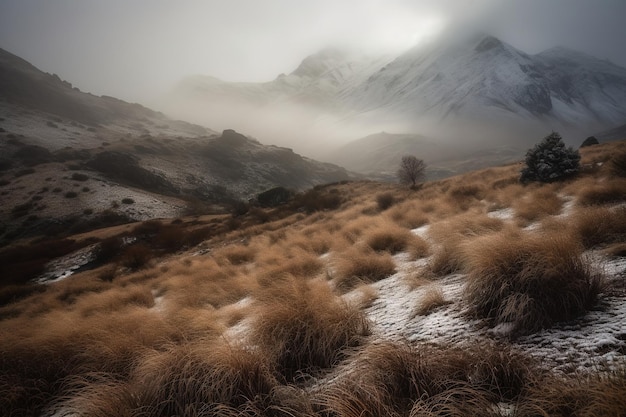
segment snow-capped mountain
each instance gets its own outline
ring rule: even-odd
[[[456,118],[486,120],[496,117],[539,122],[557,127],[575,125],[591,130],[619,124],[626,120],[626,70],[615,65],[565,48],[554,48],[536,55],[529,55],[491,36],[483,35],[459,42],[453,42],[446,45],[431,45],[428,49],[418,48],[409,51],[378,71],[350,92],[344,99],[361,111],[384,110],[388,113],[401,114],[417,119],[426,118],[443,121]]]
[[[281,74],[274,80],[262,83],[226,82],[210,76],[196,75],[182,80],[173,92],[174,96],[198,99],[208,101],[219,99],[241,104],[258,105],[269,105],[282,102],[290,102],[323,107],[327,107],[337,103],[336,99],[341,92],[362,83],[390,57],[382,56],[367,56],[333,48],[327,48],[315,54],[306,57],[296,69],[289,74]]]
[[[537,140],[536,134],[553,130],[576,133],[572,143],[598,131],[626,123],[626,69],[606,61],[564,48],[553,48],[535,55],[528,54],[490,35],[476,34],[459,40],[444,40],[424,46],[418,46],[395,57],[364,57],[331,48],[305,58],[296,70],[266,83],[230,83],[199,76],[186,79],[175,90],[173,103],[192,103],[195,109],[204,109],[204,115],[212,111],[222,117],[229,105],[237,105],[237,119],[254,120],[262,111],[259,126],[282,123],[281,116],[268,117],[269,109],[289,112],[282,118],[299,125],[299,135],[308,127],[327,123],[325,132],[342,130],[342,124],[349,123],[352,127],[366,125],[376,130],[411,132],[432,135],[445,127],[456,126],[457,130],[446,131],[442,136],[453,137],[459,134],[470,136],[474,126],[474,136],[480,136],[491,129],[498,132],[515,130],[522,136],[531,131],[530,141]],[[245,126],[249,131],[255,126]]]

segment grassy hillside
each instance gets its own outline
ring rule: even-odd
[[[557,183],[520,185],[520,164],[495,167],[425,184],[419,191],[373,182],[347,182],[318,187],[275,209],[253,208],[245,214],[149,221],[55,240],[33,240],[3,249],[0,318],[0,415],[166,416],[253,415],[284,416],[558,416],[623,415],[626,411],[626,329],[624,325],[626,293],[626,141],[581,149],[583,170],[576,178]],[[50,266],[53,250],[62,255],[85,249],[88,268],[52,282],[32,281]]]

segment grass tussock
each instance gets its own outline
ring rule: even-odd
[[[575,211],[570,218],[569,222],[572,226],[574,232],[585,248],[592,248],[601,245],[622,242],[626,241],[626,207],[609,208],[605,207],[586,207]]]
[[[388,277],[396,272],[396,267],[392,257],[389,253],[379,253],[369,250],[361,250],[353,248],[338,254],[334,260],[336,271],[336,276],[334,280],[335,285],[340,291],[347,292],[362,283],[370,283],[378,281]]]
[[[226,260],[227,264],[234,265],[240,265],[245,264],[251,262],[255,259],[255,255],[256,251],[252,248],[247,246],[235,245],[230,245],[225,248],[221,249],[216,255],[219,264],[221,260]]]
[[[432,257],[429,262],[427,270],[435,276],[444,276],[449,274],[464,271],[466,259],[463,255],[462,247],[465,242],[478,236],[487,234],[491,234],[501,231],[505,225],[502,219],[492,218],[482,214],[470,212],[453,217],[448,221],[435,224],[430,230],[429,233],[436,242]]]
[[[487,319],[491,325],[508,324],[513,326],[512,334],[527,334],[550,326],[556,322],[572,319],[590,309],[595,303],[602,286],[600,276],[595,273],[583,258],[581,247],[570,238],[560,235],[547,236],[524,234],[512,235],[500,234],[476,239],[464,248],[469,272],[465,292],[465,298],[473,317]]]
[[[275,363],[279,374],[284,381],[296,381],[309,375],[314,375],[339,363],[348,350],[361,344],[365,336],[369,334],[369,325],[364,315],[359,309],[344,302],[341,298],[334,295],[325,281],[302,281],[291,278],[284,278],[282,284],[271,288],[264,289],[257,297],[260,301],[258,308],[254,315],[254,323],[251,334],[251,340],[261,348]]]
[[[570,375],[565,378],[550,376],[544,378],[531,385],[524,399],[518,402],[515,415],[522,417],[539,416],[622,416],[626,407],[626,368],[622,365],[605,375]]]
[[[418,300],[418,303],[414,311],[414,316],[426,316],[439,307],[449,304],[450,300],[447,300],[441,287],[435,284],[426,287],[422,292]]]
[[[194,416],[205,415],[240,415],[244,413],[251,415],[258,415],[271,406],[271,391],[278,383],[273,376],[267,358],[258,352],[221,343],[208,343],[204,342],[173,346],[162,352],[155,351],[144,356],[132,373],[130,380],[133,388],[134,408],[142,411],[142,415],[159,416],[188,415]]]
[[[518,219],[520,219],[523,224],[527,224],[541,219],[546,216],[559,214],[563,205],[563,200],[552,186],[545,185],[516,200],[512,206]]]
[[[578,196],[577,203],[582,206],[603,205],[619,203],[625,201],[626,201],[626,179],[620,179],[606,180],[600,183],[591,184],[578,190]]]
[[[395,204],[396,200],[394,196],[391,192],[387,192],[379,194],[376,197],[377,206],[380,212],[388,209]]]
[[[391,208],[384,214],[401,227],[410,229],[414,229],[428,223],[429,219],[427,215],[423,210],[423,208],[414,201],[406,201]]]
[[[392,224],[383,224],[381,227],[366,234],[364,238],[366,244],[375,251],[380,252],[385,251],[394,254],[408,249],[416,238],[409,230],[395,226]]]
[[[464,416],[472,415],[497,416],[494,405],[498,402],[518,398],[532,365],[518,354],[507,349],[490,346],[482,346],[464,350],[439,347],[413,347],[400,343],[385,342],[369,346],[357,354],[348,374],[317,398],[324,412],[331,415],[346,416]]]

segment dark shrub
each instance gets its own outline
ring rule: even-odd
[[[120,263],[125,266],[134,270],[138,269],[146,265],[154,256],[153,252],[146,244],[139,243],[126,247],[120,257]]]
[[[71,177],[72,180],[81,181],[86,181],[90,178],[87,175],[79,173],[73,173]]]
[[[566,148],[560,135],[556,132],[553,132],[526,153],[526,166],[521,172],[520,182],[526,183],[531,181],[548,182],[554,182],[574,175],[579,172],[580,154],[575,150],[570,147]]]
[[[395,199],[392,193],[386,192],[388,193],[384,193],[377,195],[376,199],[379,210],[383,211],[387,209],[392,206],[395,202]]]
[[[77,193],[73,191],[68,191],[70,192],[66,192],[64,196],[66,197],[64,198],[75,198],[79,195]]]
[[[136,202],[131,198],[125,198],[120,201],[124,204],[133,204]]]
[[[263,207],[274,207],[283,204],[287,202],[293,197],[294,193],[291,191],[283,187],[276,187],[261,193],[257,196],[257,200],[259,204]]]

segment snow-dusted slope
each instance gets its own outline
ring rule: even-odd
[[[230,104],[245,105],[239,108],[238,117],[251,118],[262,109],[274,108],[290,119],[295,109],[306,108],[315,123],[332,121],[334,131],[342,129],[342,123],[391,131],[407,131],[430,135],[440,132],[441,128],[456,125],[456,131],[444,132],[443,136],[478,136],[499,127],[501,132],[517,131],[519,137],[533,138],[550,130],[573,132],[582,137],[626,123],[626,69],[584,54],[562,48],[554,48],[535,55],[530,55],[490,35],[475,34],[468,37],[442,40],[425,46],[418,46],[396,57],[363,57],[330,48],[305,58],[296,70],[266,83],[228,83],[201,76],[186,79],[175,91],[179,104],[192,99],[195,105],[219,102],[221,111]],[[502,137],[500,133],[490,137]]]
[[[616,125],[626,120],[626,69],[596,58],[562,48],[555,48],[536,55],[529,55],[491,36],[481,35],[459,42],[414,49],[402,55],[352,91],[345,99],[361,110],[377,110],[405,114],[409,117],[448,120],[458,117],[482,120],[504,117],[548,124],[553,126],[582,125],[597,128]]]

